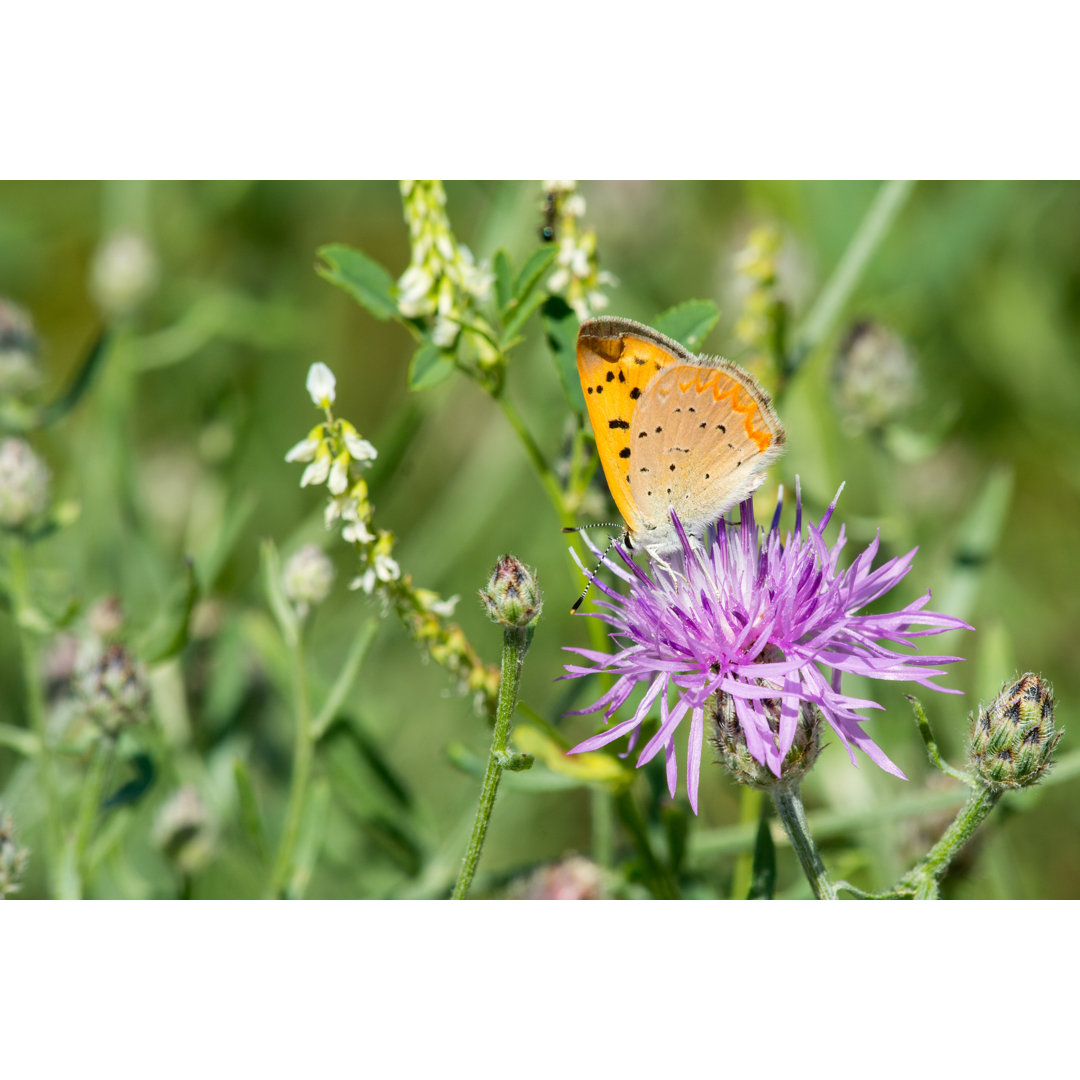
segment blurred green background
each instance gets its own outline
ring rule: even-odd
[[[142,230],[157,262],[157,284],[115,342],[88,392],[62,421],[29,436],[53,472],[55,498],[79,501],[80,519],[31,551],[35,595],[54,616],[75,600],[71,632],[102,597],[120,596],[132,632],[149,627],[174,598],[190,554],[203,587],[190,644],[152,676],[163,741],[155,743],[153,783],[114,815],[92,891],[95,896],[176,896],[177,876],[152,840],[154,816],[182,781],[198,784],[217,824],[213,855],[192,886],[195,897],[260,896],[265,872],[239,824],[232,762],[247,761],[272,845],[283,816],[292,742],[289,688],[259,577],[259,540],[272,537],[285,557],[309,540],[323,544],[337,565],[337,588],[312,621],[310,655],[317,690],[330,684],[375,601],[348,590],[350,551],[322,527],[322,494],[298,488],[300,469],[282,458],[319,418],[303,387],[309,363],[323,360],[338,375],[336,410],[383,452],[371,481],[376,523],[397,535],[396,559],[418,584],[461,599],[455,617],[485,659],[497,662],[500,638],[475,599],[497,556],[510,551],[538,570],[546,605],[525,670],[521,698],[574,742],[599,729],[599,718],[559,715],[600,695],[599,687],[558,682],[567,646],[588,644],[584,621],[568,612],[582,585],[556,518],[503,414],[478,387],[458,376],[419,394],[405,389],[413,341],[397,324],[378,321],[314,273],[316,248],[335,241],[358,247],[400,276],[410,256],[395,183],[0,183],[0,294],[30,311],[40,337],[45,399],[66,387],[103,323],[89,287],[94,251],[118,227]],[[920,546],[914,568],[889,607],[933,589],[933,608],[967,618],[977,632],[930,639],[925,650],[965,655],[942,682],[965,696],[920,694],[947,758],[962,765],[968,712],[1016,671],[1034,670],[1054,681],[1068,754],[1079,687],[1080,596],[1074,566],[1080,545],[1080,189],[1074,183],[920,183],[866,269],[836,329],[797,371],[778,402],[790,445],[775,474],[789,487],[798,473],[813,514],[846,482],[838,511],[855,551],[881,529],[883,558]],[[325,795],[325,838],[306,894],[312,897],[443,896],[457,868],[480,782],[447,758],[451,743],[486,756],[488,727],[390,616],[384,620],[346,708],[352,725],[321,748],[316,773]],[[583,183],[587,224],[596,228],[601,266],[619,277],[605,312],[643,321],[688,298],[715,299],[722,313],[703,350],[746,362],[733,331],[744,301],[735,261],[755,225],[779,227],[778,289],[797,327],[845,250],[878,189],[875,183]],[[948,819],[929,814],[881,823],[872,814],[924,790],[949,786],[930,771],[900,683],[871,689],[888,711],[873,714],[867,730],[911,778],[907,785],[829,746],[804,789],[809,810],[837,815],[818,839],[839,877],[882,888],[926,848]],[[975,853],[946,885],[947,896],[1063,899],[1080,895],[1080,805],[1070,782],[1015,796],[982,830]],[[504,781],[474,895],[497,895],[513,877],[570,852],[590,853],[595,798],[587,788],[540,790],[541,767]],[[887,325],[916,363],[919,392],[904,413],[869,431],[845,416],[835,396],[837,348],[856,318]],[[723,830],[739,821],[739,790],[707,760],[696,821],[680,795],[672,812],[651,768],[637,780],[636,797],[659,832],[673,812],[688,832],[684,896],[728,895],[734,858]],[[540,183],[447,183],[453,230],[480,260],[505,247],[517,265],[539,244]],[[546,453],[557,458],[569,430],[567,406],[536,319],[510,362],[508,391]],[[0,802],[32,851],[39,843],[42,808],[31,765],[0,745]],[[0,622],[1,721],[26,723],[17,649],[9,618]],[[783,852],[779,888],[801,896],[797,866]],[[22,896],[43,896],[41,865],[32,857]],[[599,476],[594,511],[612,521]]]

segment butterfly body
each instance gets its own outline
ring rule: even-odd
[[[619,318],[600,318],[584,322],[579,331],[577,347],[578,370],[603,470],[613,497],[625,521],[628,544],[662,556],[680,546],[670,515],[673,508],[687,532],[697,534],[762,484],[765,467],[781,453],[787,437],[766,393],[746,371],[721,358],[696,357],[676,342],[643,325]]]

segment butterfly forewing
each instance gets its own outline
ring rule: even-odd
[[[645,528],[666,532],[669,528],[669,508],[674,508],[689,529],[713,521],[759,486],[764,468],[781,452],[785,435],[767,396],[747,373],[723,360],[670,366],[656,377],[640,400],[631,425],[630,498]]]
[[[632,532],[640,532],[643,522],[630,492],[631,426],[649,385],[663,368],[684,359],[693,360],[681,347],[647,328],[626,320],[602,318],[582,324],[577,343],[577,359],[580,379],[599,455],[612,496]]]

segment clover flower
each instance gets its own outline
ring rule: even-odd
[[[584,229],[580,222],[586,211],[586,200],[576,189],[576,181],[563,181],[544,182],[545,200],[550,200],[554,210],[553,237],[558,237],[558,249],[555,261],[555,270],[547,281],[550,292],[564,294],[568,303],[582,321],[590,318],[608,305],[608,298],[599,286],[618,284],[618,280],[612,273],[597,268],[597,241],[595,228]]]
[[[913,647],[915,638],[969,627],[962,620],[924,609],[930,593],[894,612],[857,614],[907,576],[917,548],[872,570],[880,539],[876,538],[845,571],[837,564],[846,541],[843,527],[831,548],[822,537],[835,508],[839,492],[818,524],[808,521],[803,535],[801,497],[797,484],[795,530],[783,539],[778,529],[783,493],[768,531],[758,531],[750,499],[741,504],[740,521],[720,520],[702,541],[688,539],[674,511],[671,516],[682,546],[668,561],[654,560],[650,577],[617,545],[623,567],[604,555],[600,561],[631,587],[625,597],[595,577],[593,582],[608,598],[594,616],[609,624],[620,650],[612,655],[575,647],[593,666],[566,665],[567,678],[603,673],[616,677],[611,689],[579,715],[603,709],[608,721],[640,685],[646,689],[632,716],[577,745],[571,753],[594,750],[628,734],[632,750],[653,704],[659,702],[660,727],[638,756],[639,768],[664,749],[671,795],[677,786],[676,729],[689,716],[685,788],[696,813],[706,705],[716,693],[730,697],[750,755],[778,777],[794,740],[803,704],[815,705],[855,762],[856,747],[888,773],[905,776],[864,731],[862,710],[882,705],[841,692],[843,673],[884,680],[909,680],[929,689],[958,694],[931,681],[945,672],[939,666],[962,658],[947,656],[904,656],[881,642]],[[780,704],[776,733],[768,722],[778,700]]]
[[[469,249],[454,238],[445,208],[446,196],[441,181],[402,181],[400,185],[406,222],[409,227],[411,255],[410,265],[398,281],[398,310],[406,318],[434,318],[432,341],[445,350],[453,346],[460,332],[460,323],[491,297],[494,276],[485,265],[477,265]]]

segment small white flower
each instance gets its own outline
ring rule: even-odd
[[[608,306],[609,300],[605,294],[595,290],[589,292],[587,296],[588,304],[592,311],[598,311]]]
[[[306,386],[314,404],[321,408],[328,408],[335,399],[336,378],[327,365],[321,362],[312,363],[307,376]]]
[[[378,455],[376,448],[367,440],[359,437],[357,433],[346,429],[344,433],[344,441],[349,454],[356,460],[360,462],[374,461]]]
[[[586,211],[586,202],[583,195],[576,193],[567,197],[563,203],[562,210],[565,215],[579,218],[583,217]]]
[[[348,486],[349,475],[348,470],[350,460],[348,453],[342,453],[335,458],[329,473],[328,486],[331,493],[336,496],[343,494]]]
[[[570,283],[571,279],[570,271],[565,268],[560,268],[550,276],[548,283],[548,288],[551,292],[556,293],[562,292]]]
[[[352,580],[349,585],[350,590],[360,589],[364,592],[369,595],[373,592],[376,581],[375,571],[369,568],[362,574]]]
[[[394,559],[384,553],[380,552],[375,554],[374,565],[374,570],[378,579],[385,582],[398,579],[400,576],[400,568]]]
[[[398,300],[398,309],[405,317],[418,317],[430,313],[432,306],[430,294],[434,281],[428,271],[421,266],[415,265],[409,267],[398,282],[399,295]]]
[[[562,194],[573,192],[576,186],[576,180],[547,180],[543,182],[543,190],[545,193]]]
[[[300,486],[305,487],[310,484],[319,485],[325,482],[329,475],[332,463],[329,451],[323,445],[319,451],[315,460],[307,466],[301,478]]]
[[[356,520],[348,523],[342,529],[341,533],[342,539],[349,543],[371,543],[376,537],[368,531],[365,521]]]
[[[460,597],[456,595],[444,600],[435,602],[430,605],[430,611],[442,617],[451,617]]]
[[[309,436],[292,447],[285,456],[285,462],[308,462],[313,459],[320,445],[320,439]]]
[[[449,348],[456,340],[461,327],[450,319],[440,318],[436,322],[432,335],[432,342],[441,348]]]

